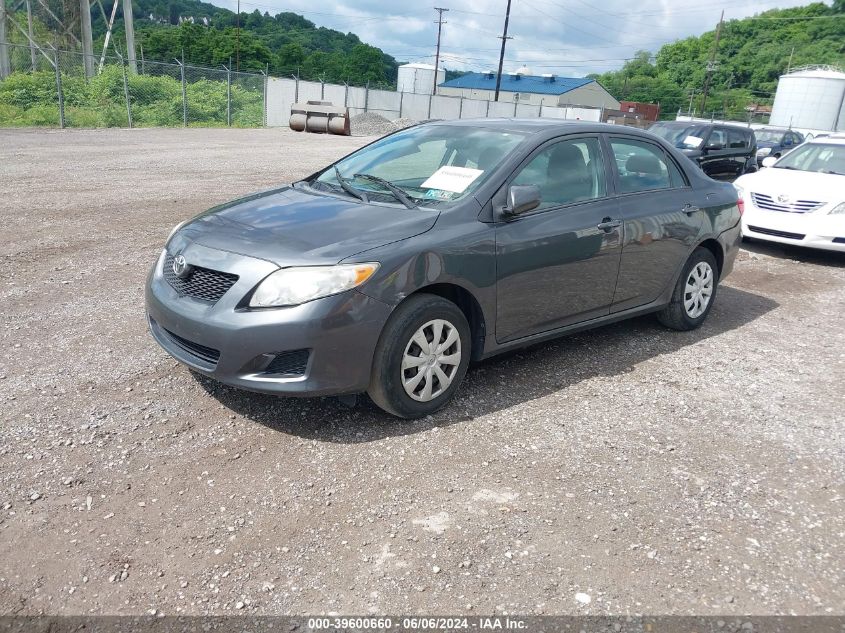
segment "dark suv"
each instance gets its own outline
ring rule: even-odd
[[[745,173],[757,170],[756,157],[757,145],[754,131],[750,128],[731,125],[685,121],[665,121],[653,124],[648,131],[664,139],[681,150],[691,159],[695,161],[709,177],[720,180],[732,180]]]
[[[762,164],[762,160],[769,156],[779,158],[804,142],[804,136],[792,130],[775,128],[762,128],[755,131],[755,136],[758,143],[758,148],[756,157],[758,166]]]

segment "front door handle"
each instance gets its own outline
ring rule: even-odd
[[[689,216],[693,214],[695,212],[700,210],[700,208],[690,203],[686,203],[682,209],[682,211],[688,215]]]
[[[611,231],[615,228],[617,228],[622,225],[622,221],[617,219],[616,220],[606,217],[597,225],[598,229],[609,233]]]

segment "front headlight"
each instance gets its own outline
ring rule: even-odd
[[[841,215],[845,215],[845,202],[842,202],[832,209],[829,213],[830,215],[837,214]]]
[[[363,263],[328,266],[298,267],[281,269],[266,277],[257,287],[250,301],[250,307],[270,307],[295,306],[316,299],[339,293],[359,286],[372,276],[379,268],[379,263]]]
[[[757,151],[757,156],[766,156],[770,154],[772,150],[768,147],[762,147],[764,148],[759,148]]]

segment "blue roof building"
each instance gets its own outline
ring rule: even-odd
[[[516,72],[502,75],[499,101],[515,101],[521,104],[556,106],[577,106],[603,108],[616,110],[620,109],[620,104],[603,86],[593,79],[585,78],[569,78],[548,74],[538,76]],[[451,80],[439,83],[437,93],[441,95],[492,100],[495,94],[496,72],[477,73],[473,72]]]

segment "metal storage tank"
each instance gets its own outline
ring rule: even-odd
[[[770,122],[773,126],[790,127],[823,131],[838,131],[845,130],[845,73],[833,67],[809,67],[799,69],[780,77],[774,101]]]
[[[421,63],[410,63],[398,67],[398,82],[397,91],[420,94],[433,94],[435,66]],[[437,83],[439,84],[445,81],[445,70],[441,67],[437,73]]]

